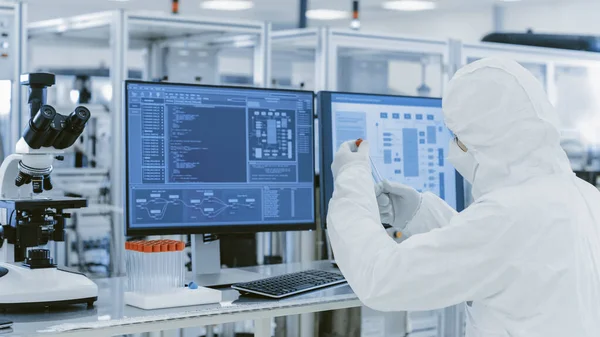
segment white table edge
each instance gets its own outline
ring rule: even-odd
[[[270,331],[265,328],[272,318],[277,317],[351,308],[362,306],[361,302],[357,299],[346,300],[291,307],[278,308],[274,309],[231,313],[167,320],[153,321],[141,323],[118,325],[104,328],[43,333],[39,333],[35,336],[46,337],[56,336],[65,337],[79,336],[86,337],[102,337],[141,333],[211,325],[228,323],[247,320],[253,320],[257,328],[255,332],[255,337],[270,337]]]

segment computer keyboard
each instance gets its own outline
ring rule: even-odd
[[[235,284],[231,287],[244,294],[248,293],[277,299],[331,286],[346,282],[343,276],[339,273],[316,270],[305,271],[287,274],[279,276],[271,277],[251,282]]]

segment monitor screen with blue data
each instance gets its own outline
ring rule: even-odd
[[[321,171],[322,211],[326,213],[329,200],[333,192],[333,179],[330,168],[335,153],[341,144],[346,141],[361,138],[369,141],[372,161],[383,178],[408,185],[419,191],[429,191],[435,193],[458,211],[464,207],[462,178],[456,172],[453,166],[446,160],[449,144],[453,137],[444,124],[440,98],[407,97],[348,93],[320,92],[318,96],[319,116],[321,127],[321,146],[322,166]]]
[[[216,233],[311,229],[315,226],[315,193],[313,131],[313,92],[126,81],[126,178],[127,234],[157,234]]]

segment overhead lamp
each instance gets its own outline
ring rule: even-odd
[[[206,9],[214,10],[231,11],[235,11],[246,10],[250,9],[254,7],[253,1],[247,0],[206,0],[201,3],[201,8]]]
[[[306,12],[306,17],[313,20],[334,20],[345,19],[350,17],[350,13],[346,11],[329,9],[311,9]]]
[[[435,9],[437,6],[434,1],[424,0],[393,0],[382,3],[382,7],[387,10],[408,11],[422,11]]]

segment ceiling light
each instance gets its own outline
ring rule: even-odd
[[[201,3],[201,7],[204,9],[216,10],[233,11],[245,10],[250,9],[254,7],[254,3],[249,0],[208,0]]]
[[[395,0],[391,1],[387,1],[382,4],[382,8],[390,10],[407,11],[418,11],[431,10],[436,8],[436,3],[432,1],[424,0]]]
[[[314,9],[306,11],[306,17],[310,19],[317,20],[336,20],[348,18],[350,17],[350,12],[340,10],[324,9]]]

